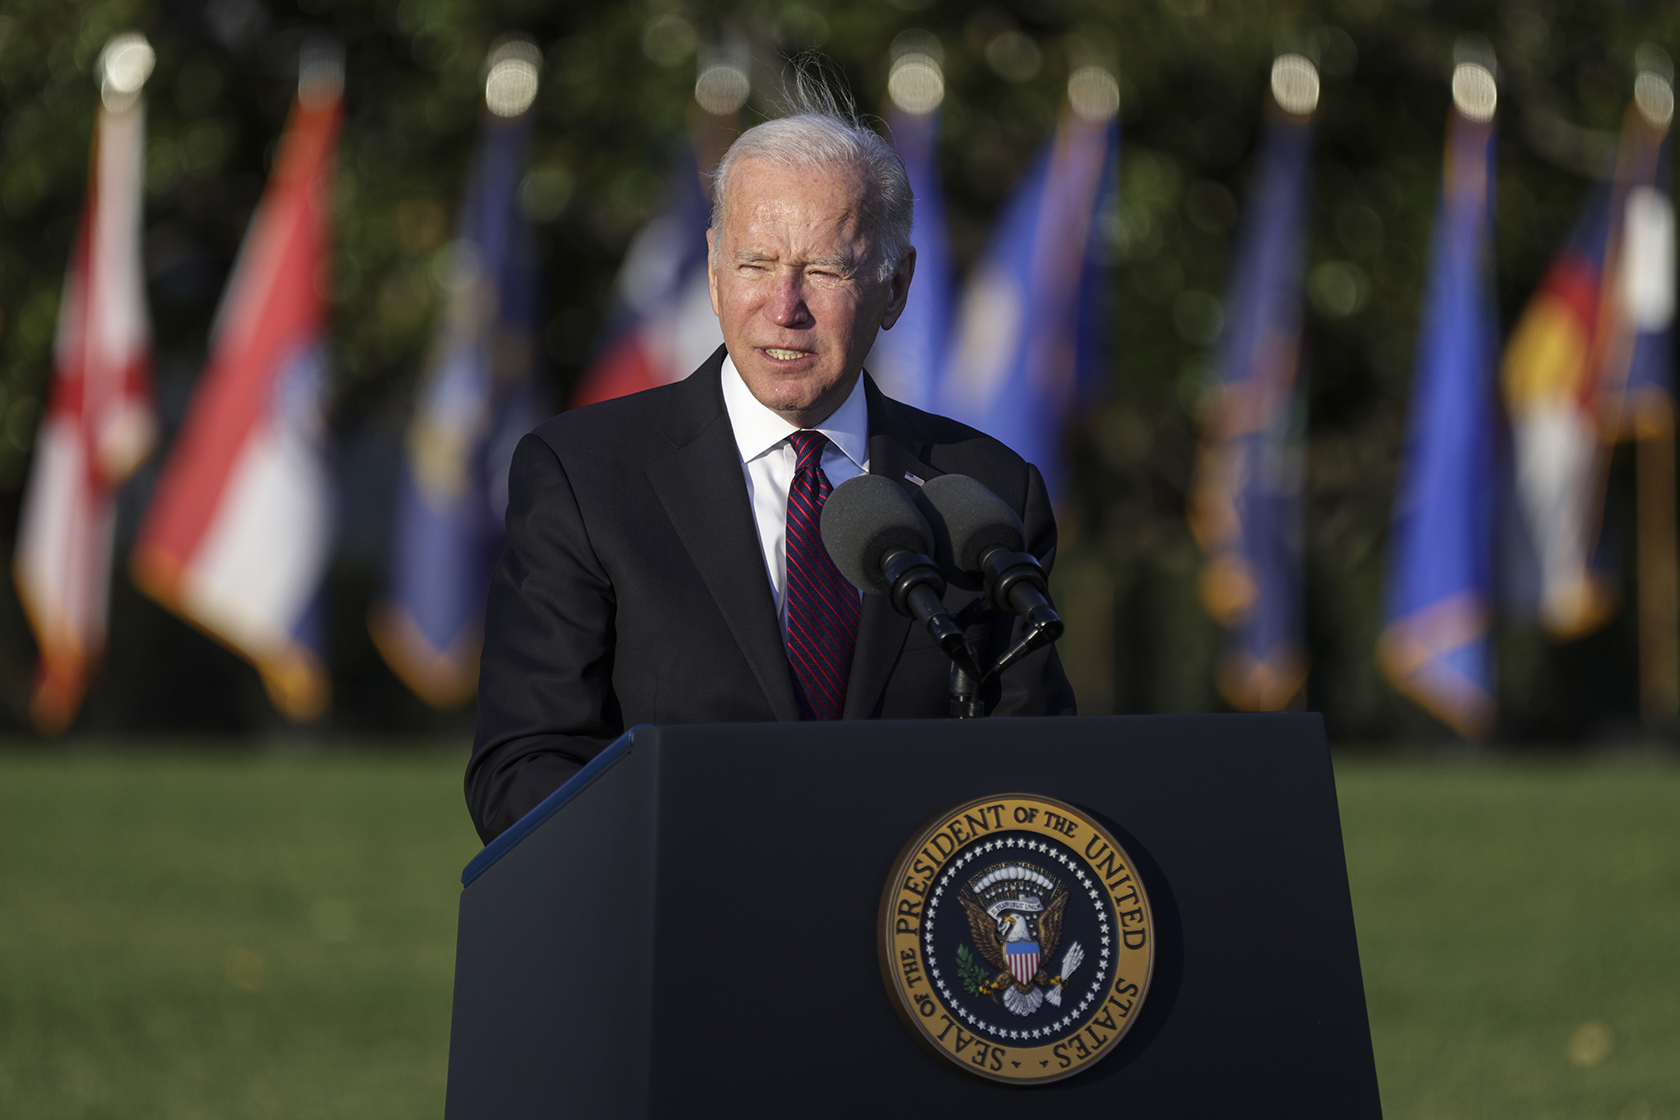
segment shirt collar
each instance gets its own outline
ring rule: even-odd
[[[727,412],[743,462],[750,462],[785,441],[798,428],[757,400],[746,385],[731,359],[726,355],[722,365],[722,391]],[[816,428],[861,469],[866,469],[868,462],[868,428],[867,401],[861,373],[851,392],[839,408]]]

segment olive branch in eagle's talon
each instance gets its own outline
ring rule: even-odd
[[[1011,975],[1006,971],[995,977],[990,977],[968,945],[959,945],[956,955],[959,977],[964,988],[970,995],[989,996],[996,1002],[998,992],[1010,982]]]

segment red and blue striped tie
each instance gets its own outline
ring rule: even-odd
[[[838,720],[843,710],[860,613],[859,593],[836,569],[820,537],[820,514],[832,488],[819,463],[829,439],[815,430],[799,430],[789,437],[798,457],[787,505],[786,561],[788,652],[802,714],[807,719]]]

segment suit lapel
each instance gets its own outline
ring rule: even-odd
[[[722,348],[683,385],[689,391],[676,395],[659,429],[672,443],[670,452],[649,462],[645,469],[655,492],[747,660],[777,720],[798,720],[800,715],[779,622],[766,575],[756,526],[751,512],[738,451],[719,388]]]
[[[873,716],[911,628],[912,620],[895,612],[885,595],[864,594],[860,620],[842,719],[861,719]],[[868,402],[870,473],[887,477],[910,489],[916,485],[905,478],[910,472],[925,480],[940,472],[918,459],[919,443],[910,425],[905,423],[895,402],[883,396],[865,372],[866,397]]]

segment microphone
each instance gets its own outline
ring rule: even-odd
[[[1048,578],[1037,558],[1024,551],[1024,527],[1014,510],[987,487],[969,476],[949,474],[929,479],[920,489],[914,503],[926,518],[933,535],[934,555],[955,584],[973,590],[984,589],[987,605],[998,611],[1016,614],[1028,623],[1028,638],[1035,648],[1059,639],[1064,623],[1048,600]]]
[[[841,575],[864,592],[887,596],[895,610],[922,623],[945,655],[978,677],[964,633],[946,612],[942,600],[947,582],[928,554],[933,535],[925,518],[896,482],[880,475],[863,474],[832,489],[819,519],[823,542]]]

